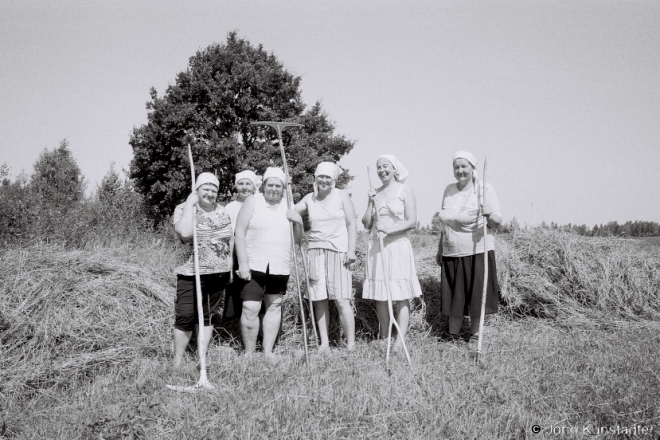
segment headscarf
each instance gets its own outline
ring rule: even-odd
[[[240,172],[235,175],[235,185],[241,180],[246,179],[250,180],[253,184],[256,190],[260,189],[261,183],[261,178],[257,174],[250,170],[245,170]]]
[[[322,162],[318,164],[314,175],[316,177],[320,175],[328,176],[332,178],[331,188],[335,188],[337,178],[344,172],[339,166],[334,163],[330,162]],[[315,180],[313,184],[314,192],[315,196],[318,195],[318,190],[317,185]]]
[[[286,176],[284,172],[281,168],[272,167],[268,167],[263,176],[263,182],[265,183],[267,179],[273,177],[277,178],[282,181],[283,186],[285,186],[287,181]]]
[[[202,185],[207,184],[212,184],[216,186],[216,189],[219,189],[219,182],[215,175],[211,173],[207,172],[202,172],[197,178],[195,182],[195,191],[197,191]]]
[[[406,169],[394,155],[387,154],[379,156],[378,160],[383,158],[389,161],[392,165],[394,169],[394,176],[396,181],[403,183],[409,175],[409,173]]]
[[[475,184],[478,180],[477,165],[477,161],[474,155],[469,152],[465,151],[457,151],[454,155],[452,161],[452,165],[455,160],[460,159],[464,159],[468,161],[473,167],[472,177]],[[476,192],[476,186],[475,189]]]

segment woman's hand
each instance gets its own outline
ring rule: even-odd
[[[371,187],[368,191],[368,196],[371,202],[372,201],[373,201],[377,193],[376,189],[372,188]]]
[[[377,231],[382,233],[386,235],[390,233],[390,228],[384,226],[384,224],[381,219],[376,223],[376,227]]]
[[[236,272],[238,276],[242,279],[246,281],[250,281],[251,279],[251,274],[249,269],[243,269],[242,265],[241,267],[240,265],[239,268]]]
[[[197,193],[197,192],[192,192],[187,198],[185,203],[191,205],[191,206],[199,203],[199,197]]]
[[[354,271],[356,264],[356,255],[354,251],[352,252],[348,251],[345,264],[350,271]]]
[[[288,220],[294,223],[296,223],[302,226],[303,224],[303,220],[301,216],[292,208],[291,208],[287,210],[286,216]]]

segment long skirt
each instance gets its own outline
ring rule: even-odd
[[[483,253],[474,255],[462,257],[442,257],[441,285],[442,305],[442,314],[446,316],[464,316],[479,317],[481,313],[481,305],[483,288],[484,268],[484,262]],[[497,279],[495,253],[491,249],[488,253],[488,278],[486,304],[485,313],[490,314],[497,313],[500,293],[500,289]]]
[[[376,234],[371,234],[366,262],[366,274],[363,289],[363,298],[381,301],[387,301],[387,288],[391,289],[392,300],[395,301],[411,299],[422,295],[421,287],[416,272],[412,247],[407,235],[403,234],[397,235],[389,235],[384,238],[385,252],[381,252],[379,240]],[[386,271],[384,275],[382,262],[384,262]]]

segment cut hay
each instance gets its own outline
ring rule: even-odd
[[[2,255],[3,264],[0,268],[0,310],[4,323],[0,336],[1,347],[0,366],[0,392],[19,391],[73,383],[79,379],[131,361],[141,356],[159,355],[170,348],[169,336],[174,290],[172,277],[163,279],[147,267],[123,262],[118,258],[108,257],[105,252],[64,251],[47,247],[34,247],[27,249],[7,250]]]

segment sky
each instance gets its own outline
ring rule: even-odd
[[[660,1],[466,1],[316,0],[115,1],[109,2],[3,0],[0,4],[0,162],[8,165],[13,178],[22,171],[30,174],[43,149],[54,149],[65,138],[91,189],[96,185],[114,162],[117,169],[127,169],[133,154],[128,142],[132,128],[146,123],[150,87],[156,88],[160,97],[197,51],[225,41],[229,31],[275,54],[290,72],[301,77],[302,98],[309,107],[319,100],[336,127],[336,133],[355,141],[355,147],[340,163],[355,176],[349,188],[360,216],[367,205],[367,165],[373,170],[380,154],[395,154],[411,173],[406,183],[416,193],[418,221],[427,225],[440,206],[445,186],[454,182],[451,160],[456,150],[468,150],[478,158],[480,173],[487,157],[487,178],[498,194],[504,220],[533,225],[542,221],[591,225],[615,221],[660,221],[660,97]]]

